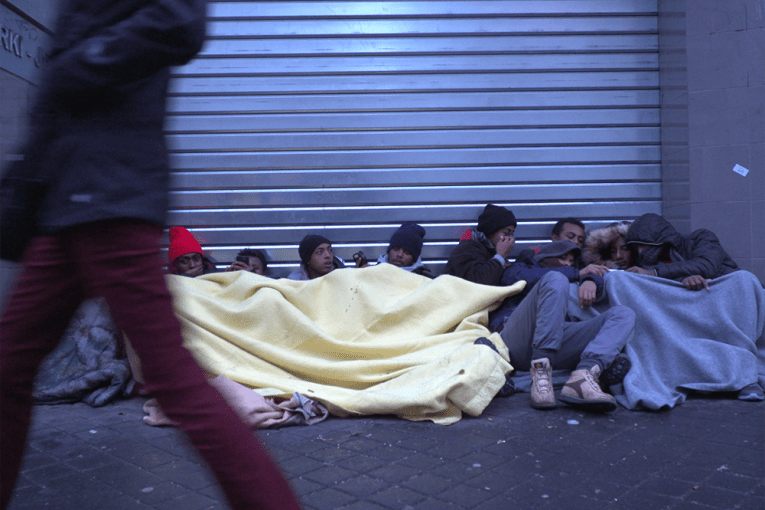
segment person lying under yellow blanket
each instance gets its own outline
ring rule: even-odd
[[[167,279],[187,347],[204,369],[215,375],[223,375],[264,395],[291,398],[295,392],[324,404],[335,416],[389,414],[412,420],[431,420],[442,425],[459,421],[462,411],[477,417],[504,385],[506,375],[512,371],[505,345],[497,334],[491,334],[487,327],[489,311],[501,303],[503,299],[523,290],[524,281],[510,287],[484,286],[446,275],[433,279],[403,272],[387,263],[369,268],[337,271],[310,281],[274,280],[243,271],[211,274],[192,279],[169,275]],[[501,353],[474,343],[480,337],[488,337]]]

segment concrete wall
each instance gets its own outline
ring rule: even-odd
[[[742,268],[752,271],[765,283],[765,0],[663,0],[659,2],[660,50],[660,81],[662,96],[662,180],[663,213],[683,234],[699,228],[706,228],[715,232],[728,252]],[[746,177],[733,171],[737,164],[748,170]]]

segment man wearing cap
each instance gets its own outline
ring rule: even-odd
[[[324,237],[319,235],[307,235],[301,240],[298,250],[301,262],[300,268],[290,274],[288,278],[292,280],[311,280],[325,275],[335,269],[345,267],[344,262],[334,255],[330,241]]]
[[[503,270],[509,265],[507,259],[514,245],[514,234],[517,222],[512,212],[504,207],[488,204],[479,216],[477,227],[466,231],[457,247],[453,250],[444,269],[444,273],[462,278],[472,282],[487,285],[499,285]]]
[[[386,253],[379,256],[377,263],[389,263],[412,273],[422,275],[433,279],[433,275],[428,267],[423,264],[421,257],[421,253],[424,239],[426,232],[423,227],[413,222],[404,222],[391,237]]]
[[[173,274],[194,277],[206,274],[218,272],[214,263],[209,257],[205,256],[199,243],[189,231],[183,227],[171,227],[169,230],[169,238],[170,242],[168,254],[169,263],[168,270]]]
[[[625,306],[616,306],[591,319],[574,322],[567,321],[567,306],[569,282],[580,282],[580,306],[589,307],[602,292],[603,279],[596,275],[587,275],[580,280],[579,271],[572,266],[581,249],[566,239],[544,245],[535,254],[533,250],[524,250],[502,276],[501,283],[507,286],[524,279],[527,283],[523,292],[507,299],[500,309],[492,314],[491,322],[494,329],[498,329],[510,352],[511,362],[516,369],[531,372],[531,406],[538,409],[550,409],[557,406],[552,384],[552,368],[574,370],[560,394],[560,399],[570,405],[593,411],[611,411],[617,408],[615,399],[600,389],[599,377],[613,362],[626,344],[634,329],[635,314]]]

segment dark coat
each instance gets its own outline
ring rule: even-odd
[[[452,252],[442,273],[459,277],[475,283],[487,285],[499,285],[504,267],[495,257],[496,252],[493,246],[483,233],[470,229],[463,236],[458,245]]]
[[[505,321],[520,304],[522,300],[526,297],[534,286],[547,274],[552,271],[560,272],[571,282],[593,281],[596,285],[596,300],[600,300],[604,294],[604,279],[591,273],[581,278],[578,269],[574,267],[564,267],[547,268],[543,267],[534,259],[535,251],[531,249],[522,251],[511,265],[504,270],[500,281],[501,285],[509,286],[521,281],[527,281],[523,291],[504,300],[501,306],[491,313],[489,318],[491,331],[500,332]]]
[[[198,52],[204,40],[205,22],[205,0],[71,0],[63,3],[38,96],[30,120],[30,132],[24,152],[25,161],[34,162],[29,169],[49,178],[51,184],[40,214],[41,233],[52,233],[64,227],[105,219],[130,218],[164,224],[168,204],[169,170],[163,132],[166,95],[170,67],[184,64]]]
[[[655,269],[658,276],[670,279],[678,279],[693,275],[699,275],[708,279],[716,278],[733,272],[739,269],[737,265],[725,251],[714,233],[705,229],[696,230],[686,237],[679,234],[669,222],[659,215],[648,213],[635,220],[627,232],[626,239],[627,244],[637,243],[649,245],[636,258],[638,265],[646,269]]]

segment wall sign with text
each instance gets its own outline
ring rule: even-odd
[[[46,52],[50,43],[50,36],[42,30],[3,6],[0,6],[0,68],[33,83],[37,83],[41,67],[45,60]]]

